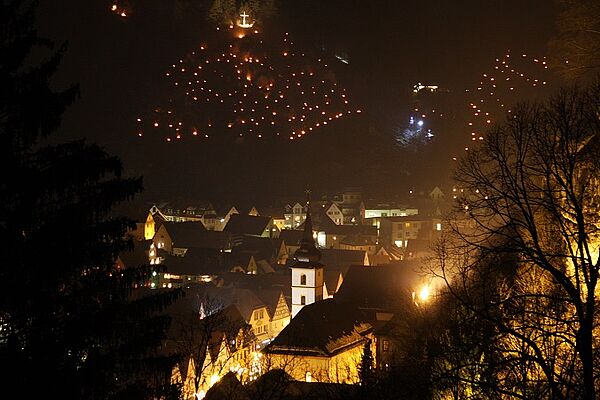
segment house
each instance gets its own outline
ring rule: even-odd
[[[348,235],[339,241],[339,248],[343,250],[357,250],[366,252],[370,256],[375,255],[377,247],[377,243],[372,236],[354,235]]]
[[[380,218],[380,234],[379,236],[380,243],[386,245],[394,245],[400,248],[406,248],[410,239],[420,239],[433,240],[442,230],[442,222],[441,218],[432,217],[417,215],[412,216]]]
[[[339,290],[334,297],[336,301],[353,303],[362,310],[393,313],[398,311],[413,303],[413,296],[427,283],[421,275],[419,270],[420,264],[415,262],[404,261],[384,266],[370,266],[354,265],[350,267],[345,275],[344,280]]]
[[[340,243],[347,237],[354,237],[366,242],[377,242],[377,229],[375,226],[367,225],[336,225],[329,220],[329,218],[320,221],[319,225],[315,225],[316,237],[319,248],[340,248]]]
[[[274,269],[269,262],[263,259],[257,259],[255,255],[243,253],[241,254],[231,254],[229,258],[230,258],[229,267],[229,271],[255,275],[260,274],[273,273]]]
[[[218,249],[202,248],[197,248],[193,247],[188,249],[183,255],[174,255],[164,252],[160,255],[159,264],[166,266],[166,272],[159,272],[157,276],[152,280],[154,287],[160,288],[183,287],[202,282],[211,282],[219,276],[228,271],[227,254]]]
[[[163,249],[171,254],[180,255],[184,254],[187,249],[191,247],[199,247],[205,235],[206,230],[202,222],[165,222],[160,225],[153,238],[154,245],[158,249]]]
[[[259,215],[266,216],[270,216],[273,220],[273,222],[277,227],[280,231],[286,229],[284,209],[280,207],[261,207]]]
[[[238,238],[244,235],[257,237],[276,238],[279,236],[279,230],[275,225],[272,218],[267,216],[257,216],[234,214],[233,213],[224,229],[224,231],[228,232]]]
[[[232,206],[227,206],[224,210],[217,214],[216,218],[216,230],[221,231],[224,229],[232,215],[239,214],[239,212],[236,207]]]
[[[409,208],[395,204],[389,203],[368,203],[365,208],[365,219],[368,221],[371,219],[385,217],[405,216],[416,215],[418,214],[418,209],[414,208]],[[366,223],[372,224],[371,221]]]
[[[302,230],[290,229],[285,229],[280,232],[279,238],[284,242],[288,256],[288,258],[291,257],[300,246],[300,242],[302,238],[303,232]]]
[[[236,306],[232,305],[215,310],[211,313],[205,314],[201,312],[203,298],[198,296],[197,291],[191,290],[167,310],[173,321],[168,336],[166,347],[168,352],[178,355],[178,362],[172,372],[172,382],[182,384],[183,398],[188,399],[202,398],[211,387],[228,373],[233,371],[242,379],[246,380],[250,379],[252,362],[256,357],[255,340],[249,325],[245,322]]]
[[[286,205],[284,215],[284,227],[287,229],[297,229],[305,220],[305,206],[297,202],[292,205]]]
[[[245,254],[254,255],[256,259],[266,260],[268,262],[273,265],[283,265],[287,262],[288,256],[287,248],[284,242],[281,238],[273,238],[249,236],[242,236],[237,245],[232,248],[232,254]]]
[[[263,351],[264,357],[272,366],[283,370],[296,380],[312,382],[359,383],[358,367],[363,353],[364,346],[372,341],[372,326],[368,321],[368,316],[351,303],[343,303],[337,302],[333,299],[326,299],[306,306],[294,317],[290,323]]]
[[[201,222],[187,222],[183,223],[165,222],[158,229],[153,239],[156,249],[162,249],[171,254],[178,255],[183,255],[190,248],[200,248],[215,249],[227,252],[231,251],[232,243],[232,237],[230,233],[219,231],[207,231]]]
[[[370,265],[369,256],[366,251],[356,250],[330,249],[320,249],[322,256],[323,263],[327,265],[328,269],[339,271],[343,271],[344,275],[351,265]]]
[[[127,268],[138,267],[144,265],[148,265],[150,262],[149,254],[151,241],[149,240],[139,242],[137,241],[133,242],[133,248],[120,252],[115,261],[115,265],[120,269]]]
[[[256,339],[257,344],[266,343],[272,338],[269,335],[271,321],[269,311],[266,304],[257,296],[255,291],[248,288],[207,286],[204,290],[204,296],[225,307],[232,305],[236,306],[244,320],[249,324]]]
[[[390,262],[395,261],[402,260],[404,257],[404,252],[393,245],[386,246],[384,245],[378,245],[378,249],[375,254],[370,256],[370,265],[374,265],[376,266],[389,264]]]
[[[275,338],[291,321],[291,311],[288,305],[282,290],[278,288],[271,288],[269,289],[265,289],[257,290],[256,292],[259,297],[267,307],[269,315],[268,337],[271,339]]]

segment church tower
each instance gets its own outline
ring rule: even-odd
[[[294,254],[294,263],[291,267],[292,273],[291,277],[292,305],[292,319],[306,305],[310,304],[323,299],[324,275],[323,264],[320,263],[321,253],[316,247],[313,235],[309,193],[307,192],[307,208],[303,234],[299,249]]]

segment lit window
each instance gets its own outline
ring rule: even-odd
[[[383,340],[382,347],[382,351],[385,352],[389,351],[389,340]]]
[[[308,382],[312,382],[312,377],[311,372],[309,372],[307,371],[305,375],[305,381]]]
[[[437,231],[441,231],[442,227],[441,229],[441,223],[437,223],[436,225],[436,229]]]

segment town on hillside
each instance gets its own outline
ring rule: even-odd
[[[444,215],[447,195],[437,186],[425,192],[411,194],[403,204],[366,199],[360,188],[350,188],[332,196],[316,196],[307,189],[305,197],[276,207],[218,205],[207,202],[180,204],[165,202],[152,204],[131,233],[134,240],[133,249],[118,256],[117,263],[121,268],[145,263],[156,267],[145,290],[185,289],[185,296],[168,309],[173,320],[166,351],[184,355],[173,372],[173,379],[184,387],[185,398],[204,397],[218,381],[253,382],[271,371],[284,371],[288,378],[297,382],[315,382],[332,385],[360,383],[360,365],[366,346],[373,354],[373,368],[382,372],[391,369],[405,350],[394,339],[405,324],[407,310],[422,306],[435,291],[435,283],[425,271],[427,260],[434,254],[433,245],[445,229]]]

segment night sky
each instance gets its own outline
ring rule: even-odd
[[[454,153],[461,149],[469,133],[465,127],[458,96],[449,98],[447,106],[455,110],[453,120],[439,126],[435,140],[431,145],[416,149],[395,149],[393,141],[393,128],[411,111],[411,87],[418,82],[438,84],[454,93],[463,93],[465,88],[476,87],[482,73],[493,68],[495,59],[506,53],[544,56],[554,28],[555,10],[549,0],[511,1],[424,1],[294,0],[280,1],[278,14],[266,24],[264,34],[289,32],[299,48],[330,55],[341,53],[349,55],[350,63],[331,66],[338,81],[364,111],[359,118],[353,117],[314,132],[295,142],[282,140],[244,141],[213,140],[173,143],[136,137],[134,124],[135,118],[161,99],[165,71],[170,65],[195,49],[215,28],[205,17],[210,0],[129,0],[129,16],[123,19],[110,11],[111,2],[100,0],[55,0],[41,2],[38,13],[39,33],[58,42],[69,41],[69,47],[54,82],[57,88],[73,83],[80,83],[82,97],[64,116],[60,139],[84,137],[122,158],[128,175],[143,175],[146,189],[143,199],[155,200],[181,197],[222,201],[253,201],[264,203],[278,195],[300,195],[307,183],[320,191],[335,191],[347,185],[360,186],[373,195],[399,195],[409,188],[425,189],[447,181]]]

